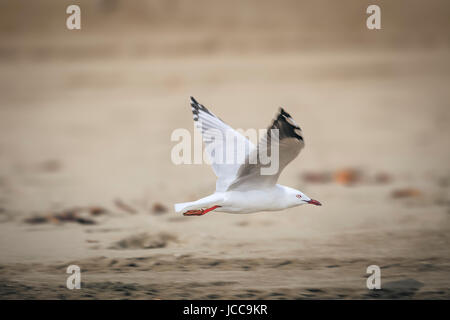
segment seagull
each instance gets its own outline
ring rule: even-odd
[[[266,211],[277,211],[306,204],[321,206],[320,202],[309,197],[300,191],[277,183],[278,178],[281,172],[290,162],[296,158],[305,145],[302,131],[292,118],[284,109],[280,108],[277,115],[256,146],[242,134],[232,128],[217,117],[203,105],[197,102],[195,98],[191,97],[191,103],[194,122],[197,129],[201,132],[207,153],[212,160],[219,150],[232,139],[245,147],[245,161],[241,163],[237,161],[231,163],[216,161],[211,161],[212,168],[217,177],[216,190],[213,194],[195,201],[174,204],[175,211],[186,216],[201,216],[211,211],[242,214]],[[252,163],[251,159],[257,159],[258,153],[269,148],[278,147],[278,170],[273,174],[261,174],[264,166],[261,162]]]

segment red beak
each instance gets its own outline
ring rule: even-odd
[[[311,200],[307,202],[310,204],[314,204],[312,205],[320,206],[322,205],[319,201],[312,199]]]

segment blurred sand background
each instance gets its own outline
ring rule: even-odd
[[[421,298],[450,298],[450,124],[450,5],[448,1],[181,1],[34,1],[0,0],[0,299],[188,299]],[[306,148],[284,171],[279,182],[299,189],[323,203],[322,207],[304,206],[275,213],[233,215],[213,212],[202,217],[184,217],[173,213],[173,203],[201,198],[215,190],[215,175],[207,165],[174,165],[170,159],[172,130],[179,128],[193,129],[189,98],[191,94],[234,128],[266,128],[279,106],[284,106],[304,130]],[[370,31],[365,27],[367,5],[379,4],[382,11],[382,30]],[[82,30],[69,32],[65,26],[67,5],[81,5]],[[381,267],[382,291],[369,291],[366,287],[366,268],[373,264]],[[66,289],[66,267],[71,264],[81,266],[82,290]]]

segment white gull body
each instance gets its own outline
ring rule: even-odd
[[[219,148],[223,148],[221,155],[226,156],[226,152],[236,152],[237,148],[227,149],[228,145],[226,139],[234,139],[238,145],[245,145],[245,161],[241,163],[237,161],[230,164],[225,161],[212,161],[212,166],[217,178],[215,193],[211,195],[192,202],[179,203],[175,204],[175,211],[187,215],[202,215],[212,210],[230,213],[250,213],[264,211],[277,211],[305,204],[322,205],[318,201],[312,199],[300,191],[286,186],[281,185],[276,183],[283,168],[295,158],[304,146],[302,131],[287,112],[281,109],[275,119],[259,142],[257,147],[251,143],[248,139],[226,124],[193,98],[191,97],[192,110],[197,129],[201,130],[205,148],[213,160]],[[259,162],[251,164],[250,158],[256,159],[262,148],[268,154],[274,147],[278,148],[279,158],[278,170],[273,174],[267,175],[261,174],[261,168],[266,167]],[[275,131],[277,138],[271,137]]]

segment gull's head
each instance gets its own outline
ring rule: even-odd
[[[322,205],[319,201],[312,199],[303,193],[297,190],[295,190],[295,195],[297,205],[308,204],[317,205],[315,206],[320,206]]]

